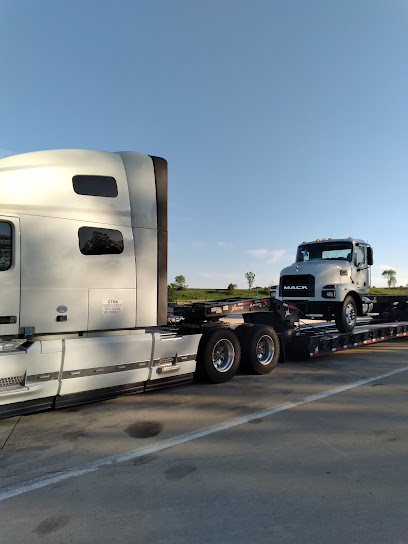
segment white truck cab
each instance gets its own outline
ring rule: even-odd
[[[167,162],[162,158],[135,152],[113,153],[93,150],[65,149],[32,152],[0,159],[0,417],[81,403],[157,387],[157,382],[182,382],[195,371],[197,347],[202,335],[181,336],[163,328],[167,323]]]
[[[19,334],[28,337],[38,334],[63,334],[72,332],[140,328],[167,324],[167,277],[166,270],[167,248],[167,163],[162,159],[134,152],[111,153],[91,150],[48,150],[7,157],[0,160],[0,288],[1,292],[0,315],[0,337]]]
[[[296,262],[281,271],[279,285],[276,289],[276,297],[286,302],[294,304],[305,316],[316,315],[321,315],[328,320],[335,319],[336,325],[340,332],[350,332],[354,329],[357,316],[366,314],[370,309],[370,302],[366,297],[369,291],[370,281],[370,267],[373,263],[373,254],[372,249],[365,241],[351,237],[342,239],[320,239],[310,242],[304,242],[297,248]]]

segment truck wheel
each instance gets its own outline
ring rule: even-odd
[[[273,328],[266,325],[258,324],[251,327],[247,328],[241,338],[242,362],[246,369],[255,374],[269,374],[275,367],[279,358],[280,348],[278,336]]]
[[[357,316],[357,308],[356,303],[353,297],[349,295],[345,299],[341,308],[335,315],[335,321],[337,329],[341,332],[346,333],[352,332],[355,328]]]
[[[201,338],[198,350],[197,358],[196,377],[202,380],[212,383],[224,383],[232,379],[236,373],[240,362],[240,346],[237,337],[232,330],[224,328],[216,328],[218,329],[205,331]]]

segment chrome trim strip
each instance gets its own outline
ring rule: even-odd
[[[28,375],[26,378],[26,384],[30,382],[39,382],[39,381],[43,382],[47,381],[58,380],[59,376],[59,372],[55,372],[51,373],[45,373],[33,375]]]
[[[181,355],[176,354],[175,356],[163,357],[159,359],[154,359],[152,365],[153,367],[161,365],[168,363],[174,364],[176,363],[189,361],[194,360],[196,360],[197,354],[193,354]]]
[[[139,362],[129,363],[125,363],[117,365],[103,367],[99,367],[83,369],[64,371],[62,375],[62,379],[67,379],[97,375],[109,374],[113,373],[133,370],[137,369],[146,368],[149,366],[149,361],[141,361]]]

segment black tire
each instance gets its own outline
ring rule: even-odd
[[[197,356],[197,363],[195,375],[198,379],[211,383],[224,383],[232,379],[236,373],[239,366],[241,350],[239,342],[237,337],[231,329],[225,328],[218,328],[214,330],[208,330],[203,333],[199,344]]]
[[[239,341],[241,346],[241,361],[242,359],[242,347],[244,343],[245,345],[247,335],[249,331],[254,325],[253,323],[243,323],[234,329],[234,332],[238,338]]]
[[[349,333],[353,331],[355,327],[357,318],[357,306],[354,298],[349,294],[345,299],[340,309],[336,312],[335,317],[335,323],[338,330],[343,333]]]
[[[258,324],[245,328],[240,336],[242,359],[242,365],[248,371],[255,374],[269,374],[275,367],[278,361],[280,352],[280,346],[278,337],[274,329],[266,325]]]

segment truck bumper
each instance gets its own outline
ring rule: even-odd
[[[342,306],[342,302],[328,301],[314,301],[302,300],[290,299],[286,299],[283,301],[287,304],[294,306],[299,310],[300,314],[304,317],[312,315],[319,315],[325,318],[330,319]]]

